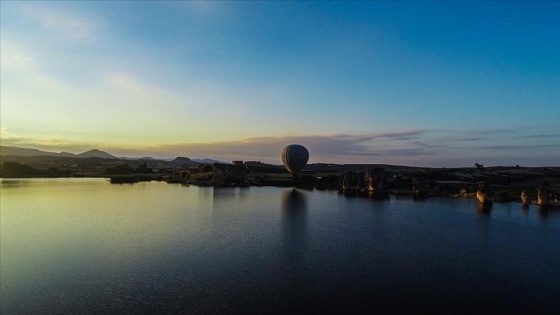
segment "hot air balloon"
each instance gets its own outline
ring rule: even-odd
[[[299,174],[303,167],[307,164],[309,157],[309,152],[304,146],[296,144],[292,144],[285,147],[282,151],[282,161],[287,170],[295,177]]]

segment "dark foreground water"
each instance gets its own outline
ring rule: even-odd
[[[489,212],[478,212],[474,200],[450,199],[430,199],[423,201],[392,197],[386,200],[341,195],[337,192],[310,191],[265,187],[235,188],[187,187],[156,182],[112,186],[106,179],[53,179],[5,180],[1,182],[1,314],[16,314],[215,313],[451,313],[497,313],[558,314],[560,310],[560,213],[531,207],[526,209],[515,203],[495,204]]]

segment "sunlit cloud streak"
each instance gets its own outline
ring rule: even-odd
[[[279,153],[285,145],[295,143],[304,145],[311,151],[311,161],[328,161],[329,158],[341,161],[343,158],[370,157],[377,155],[391,155],[391,149],[381,150],[383,149],[372,150],[371,145],[365,143],[374,140],[385,141],[389,140],[394,141],[410,139],[411,135],[418,135],[422,131],[404,131],[395,133],[382,133],[366,135],[350,135],[312,136],[257,137],[244,139],[237,141],[206,143],[164,144],[158,145],[153,148],[159,152],[174,153],[188,152],[193,155],[207,154],[208,155],[224,155],[238,157],[254,157],[258,159],[269,161],[279,160]],[[424,154],[420,147],[414,146],[417,149],[415,154]]]
[[[437,133],[424,130],[404,130],[405,131],[371,133],[366,135],[353,135],[349,134],[327,135],[258,137],[237,140],[206,143],[190,143],[160,144],[132,147],[124,145],[103,145],[92,143],[87,144],[53,139],[33,139],[26,137],[18,137],[12,134],[2,138],[2,145],[26,146],[44,150],[65,151],[79,153],[96,147],[117,156],[140,157],[171,158],[181,156],[193,158],[201,158],[208,157],[224,161],[239,160],[253,160],[276,164],[280,164],[280,153],[283,147],[293,143],[302,144],[308,148],[311,156],[310,163],[371,163],[422,166],[469,166],[475,162],[499,165],[505,163],[520,164],[519,159],[552,166],[560,152],[560,146],[553,141],[540,144],[525,144],[517,145],[495,144],[503,141],[472,147],[460,137],[440,139]]]

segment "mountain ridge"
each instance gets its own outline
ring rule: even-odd
[[[106,158],[110,159],[117,159],[117,157],[108,153],[107,152],[96,149],[93,149],[76,155],[74,156],[83,158],[88,157]]]
[[[38,150],[39,149],[24,148],[13,146],[0,146],[0,155],[7,156],[11,155],[14,156],[30,157],[35,156],[67,157],[80,158],[104,158],[109,159],[132,160],[151,160],[155,161],[159,160],[166,161],[170,161],[177,160],[177,158],[161,159],[150,157],[130,158],[132,157],[118,157],[104,151],[97,149],[93,149],[77,154],[63,151],[61,152],[54,152]],[[194,159],[186,158],[193,162],[211,164],[215,163],[228,164],[226,162],[208,158]]]
[[[117,157],[106,152],[96,149],[94,149],[78,154],[71,153],[63,151],[59,153],[55,152],[44,151],[36,149],[16,147],[17,146],[0,146],[0,155],[8,156],[8,155],[29,157],[27,156],[55,156],[66,157],[87,158],[96,157],[100,158],[117,159]]]

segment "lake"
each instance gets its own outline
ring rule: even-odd
[[[116,185],[105,179],[2,179],[1,184],[1,270],[1,314],[104,314],[127,313],[141,314],[288,313],[475,313],[512,313],[557,314],[560,309],[560,211],[539,209],[535,205],[524,209],[519,203],[495,203],[489,211],[478,211],[475,200],[439,198],[420,200],[392,196],[387,199],[344,195],[338,192],[269,187],[225,188],[186,186],[156,182]]]

